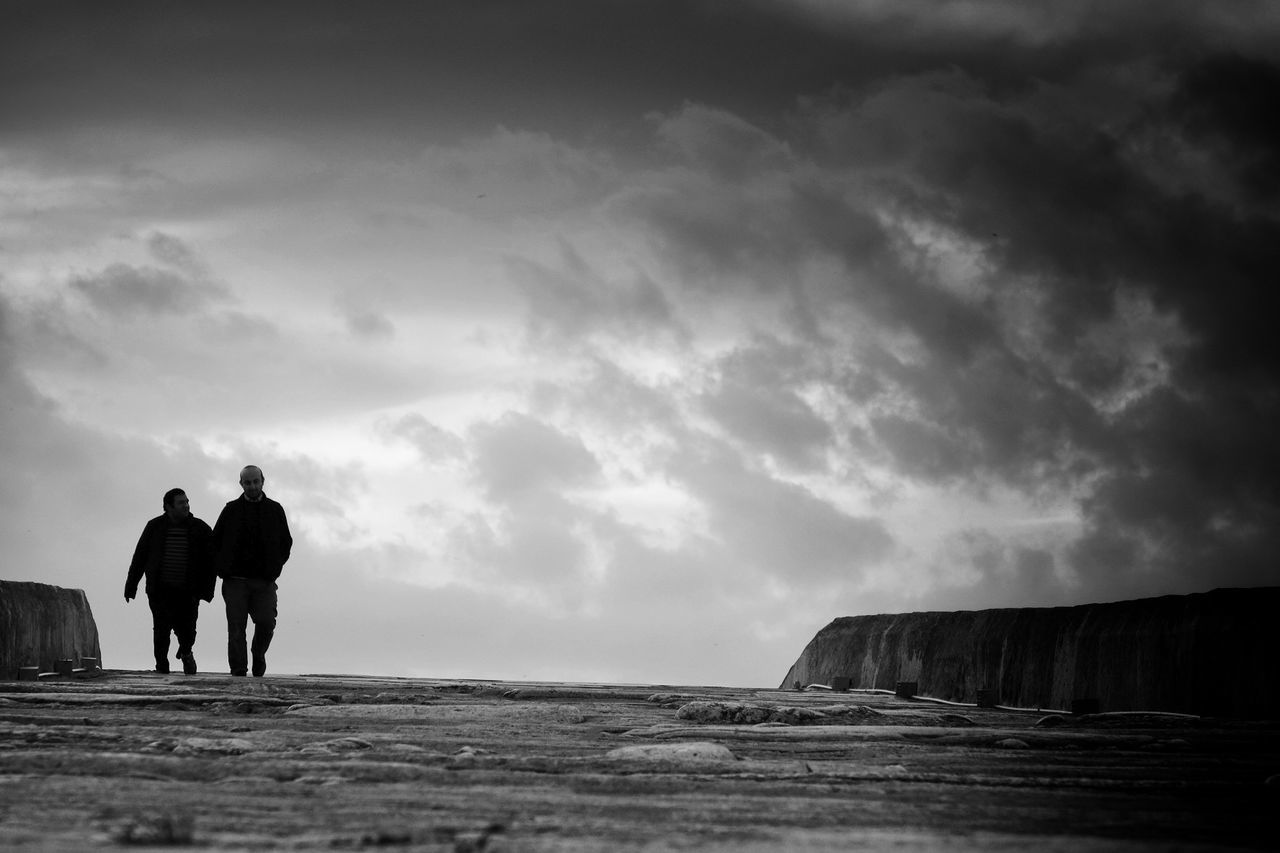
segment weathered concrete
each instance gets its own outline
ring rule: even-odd
[[[995,709],[957,708],[883,694],[591,685],[542,685],[333,676],[273,676],[262,679],[113,672],[91,681],[0,683],[0,850],[76,851],[113,846],[253,850],[397,848],[427,851],[954,851],[1230,851],[1272,849],[1280,775],[1280,724],[1132,714],[1071,718]]]
[[[40,583],[0,580],[0,680],[17,680],[23,667],[39,666],[39,672],[53,672],[58,661],[71,660],[76,669],[86,657],[100,666],[101,656],[97,627],[87,598],[82,590],[67,589]]]
[[[1280,718],[1280,656],[1273,653],[1277,643],[1276,613],[1280,612],[1280,587],[1249,589],[1222,589],[1207,593],[1058,608],[1032,608],[846,617],[835,620],[813,637],[781,684],[830,684],[838,677],[848,677],[853,687],[893,690],[901,681],[916,681],[921,696],[976,703],[981,689],[990,689],[1003,705],[1071,710],[1076,699],[1096,700],[1099,710],[1160,710],[1224,716]]]

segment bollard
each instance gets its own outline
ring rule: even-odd
[[[88,671],[94,671],[99,669],[98,659],[95,657],[82,657],[80,660],[81,668]]]
[[[1077,698],[1072,701],[1071,714],[1076,716],[1099,713],[1100,709],[1100,704],[1098,699],[1094,698]]]
[[[834,676],[831,681],[831,687],[833,691],[842,692],[846,692],[851,688],[852,680],[850,676]]]
[[[19,672],[19,681],[37,681],[39,673],[39,666],[29,666],[27,667],[20,667]]]
[[[994,708],[998,706],[998,701],[996,691],[990,688],[978,688],[976,703],[978,708]]]
[[[74,668],[74,661],[71,659],[60,659],[55,661],[54,672],[64,676],[70,676]]]
[[[911,698],[915,696],[918,691],[918,682],[912,681],[900,681],[896,683],[895,695],[900,698]]]

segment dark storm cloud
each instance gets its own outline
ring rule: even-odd
[[[1269,437],[1280,423],[1280,347],[1271,322],[1279,305],[1273,279],[1280,264],[1280,219],[1253,206],[1260,189],[1244,176],[1272,169],[1258,142],[1274,131],[1265,126],[1280,106],[1274,64],[1214,56],[1181,70],[1172,98],[1153,96],[1134,109],[1168,117],[1160,131],[1183,138],[1180,143],[1236,181],[1214,186],[1227,200],[1171,190],[1149,179],[1126,155],[1123,131],[1099,131],[1088,145],[1074,146],[1041,131],[1028,138],[1029,158],[992,157],[975,178],[972,167],[963,170],[965,197],[982,200],[976,216],[965,210],[957,220],[973,235],[990,226],[989,210],[1018,211],[997,226],[1009,240],[998,254],[1007,269],[1033,273],[1048,281],[1050,346],[1063,353],[1077,347],[1069,376],[1080,377],[1079,335],[1092,323],[1114,318],[1119,294],[1136,291],[1176,317],[1190,336],[1189,343],[1161,353],[1170,363],[1174,386],[1137,399],[1110,418],[1103,442],[1088,440],[1099,435],[1098,419],[1075,405],[1084,417],[1066,418],[1064,436],[1076,446],[1102,451],[1102,481],[1082,505],[1090,531],[1077,548],[1076,563],[1095,587],[1118,586],[1118,592],[1150,591],[1153,578],[1116,568],[1144,566],[1180,590],[1220,584],[1274,582],[1275,521],[1280,508],[1280,463]],[[1227,79],[1235,86],[1231,106],[1204,107],[1205,92]],[[962,174],[959,168],[940,171],[949,178]]]
[[[410,134],[464,128],[491,127],[497,115],[509,126],[592,125],[604,118],[666,108],[686,97],[724,103],[769,97],[780,105],[796,90],[828,84],[825,64],[849,56],[836,40],[821,38],[810,25],[773,13],[764,6],[660,0],[654,3],[557,1],[548,3],[449,1],[426,4],[390,0],[371,9],[331,2],[257,4],[236,2],[176,9],[164,3],[137,3],[124,10],[109,10],[96,3],[16,4],[0,46],[0,75],[8,82],[0,91],[0,111],[30,124],[58,126],[71,119],[159,117],[186,127],[231,127],[259,121],[278,130],[372,121]]]
[[[1184,72],[1170,105],[1171,116],[1183,125],[1188,135],[1197,142],[1215,150],[1215,157],[1229,170],[1243,195],[1250,201],[1264,203],[1276,201],[1280,194],[1280,68],[1272,62],[1231,53],[1211,56]]]
[[[880,366],[881,393],[863,398],[870,402],[885,401],[884,413],[871,416],[871,428],[902,472],[927,480],[948,481],[964,478],[1008,482],[1032,491],[1039,487],[1063,487],[1091,468],[1114,441],[1109,435],[1103,418],[1086,399],[1066,388],[1043,367],[1006,351],[990,350],[970,362],[958,365],[939,357],[920,365],[909,365],[885,356]],[[910,413],[893,412],[892,401],[905,395],[912,403]]]
[[[1180,70],[1172,97],[1157,90],[1142,93],[1110,127],[1091,127],[1069,113],[1048,121],[1027,104],[994,102],[985,93],[953,100],[946,136],[922,136],[902,152],[895,179],[911,186],[896,198],[934,216],[942,211],[951,225],[979,244],[1010,287],[1034,287],[1043,298],[1041,351],[1015,357],[1003,345],[1018,331],[992,311],[965,336],[989,354],[976,364],[939,359],[925,376],[932,389],[915,384],[914,397],[926,406],[922,423],[888,442],[915,455],[919,442],[932,435],[936,453],[900,457],[934,461],[933,470],[951,475],[963,460],[1000,462],[1010,480],[1029,472],[1103,476],[1082,506],[1089,530],[1074,555],[1091,588],[1129,594],[1173,587],[1183,591],[1224,582],[1271,582],[1280,471],[1268,437],[1280,422],[1277,388],[1280,349],[1269,318],[1275,315],[1274,269],[1280,268],[1280,220],[1253,205],[1259,190],[1240,176],[1271,170],[1258,140],[1269,138],[1265,120],[1245,121],[1234,107],[1210,108],[1197,101],[1215,80],[1230,79],[1258,117],[1275,114],[1275,67],[1260,60],[1212,57]],[[1169,364],[1174,387],[1137,396],[1111,414],[1099,411],[1090,400],[1123,384],[1127,369],[1090,345],[1088,330],[1118,320],[1121,300],[1137,295],[1176,317],[1190,340],[1157,351]],[[1154,125],[1201,159],[1221,162],[1212,170],[1241,182],[1213,188],[1239,204],[1164,186],[1132,152],[1134,139],[1150,139]],[[946,355],[947,329],[919,324],[919,311],[901,311],[935,354]],[[910,297],[911,289],[892,293],[894,302]],[[912,382],[911,368],[895,378]],[[953,444],[957,428],[967,440]],[[1067,467],[1051,465],[1057,453]]]
[[[1145,578],[1116,569],[1141,565],[1172,582],[1179,591],[1211,585],[1252,585],[1277,582],[1275,556],[1280,548],[1280,455],[1274,437],[1280,417],[1274,379],[1265,387],[1228,383],[1195,397],[1169,389],[1154,394],[1126,410],[1115,427],[1125,442],[1124,453],[1083,503],[1089,530],[1075,547],[1074,562],[1092,585],[1131,594]]]
[[[1280,470],[1267,437],[1280,426],[1280,336],[1274,335],[1274,271],[1280,268],[1280,220],[1272,204],[1280,73],[1270,58],[1194,49],[1191,30],[1145,54],[1119,52],[1084,28],[1052,33],[1059,64],[1044,79],[987,64],[902,74],[802,100],[789,125],[763,134],[704,109],[683,108],[660,125],[659,138],[712,139],[715,145],[669,145],[679,168],[703,167],[660,193],[632,194],[620,210],[644,223],[680,279],[728,294],[749,287],[794,301],[798,318],[812,296],[786,271],[815,250],[840,260],[844,279],[826,294],[917,345],[910,359],[865,346],[862,365],[846,384],[852,400],[871,407],[862,446],[903,473],[926,482],[1002,481],[1035,494],[1046,488],[1079,492],[1087,531],[1071,554],[1090,589],[1145,593],[1268,580]],[[912,244],[914,223],[928,223],[977,260],[971,291],[953,289]],[[725,395],[719,411],[747,410],[746,397]],[[767,432],[769,410],[759,408],[746,421]]]
[[[0,111],[16,128],[53,130],[110,119],[132,124],[141,119],[191,131],[267,128],[324,144],[323,128],[377,127],[396,132],[390,147],[409,145],[426,134],[452,136],[491,129],[496,124],[594,134],[655,110],[669,110],[686,101],[708,104],[748,118],[774,117],[800,96],[882,77],[959,66],[1003,85],[1021,85],[1023,80],[1072,74],[1084,57],[1123,58],[1140,36],[1169,53],[1240,29],[1231,14],[1199,11],[1196,4],[1162,4],[1159,15],[1142,14],[1143,4],[1094,5],[1022,4],[956,4],[827,4],[780,2],[710,2],[706,0],[553,0],[534,4],[515,0],[385,0],[372,7],[323,2],[187,4],[135,1],[125,11],[92,2],[11,2],[0,46]],[[1014,19],[1014,26],[987,25],[1002,15]]]

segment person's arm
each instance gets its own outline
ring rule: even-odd
[[[195,580],[191,587],[196,593],[197,597],[207,602],[212,601],[216,580],[213,565],[213,531],[202,520],[197,520],[192,541],[191,567]]]
[[[150,539],[154,523],[149,521],[143,531],[138,541],[127,575],[124,593],[126,602],[130,601],[137,596],[138,585],[145,571],[146,564],[149,554]]]
[[[293,542],[284,510],[281,505],[279,511],[281,528],[280,551],[280,560],[281,568],[287,562],[290,556]]]
[[[213,528],[210,546],[210,565],[211,571],[215,577],[221,575],[221,571],[224,567],[219,564],[220,557],[225,541],[229,535],[234,511],[232,502],[223,506]]]

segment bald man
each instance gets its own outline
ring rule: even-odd
[[[263,494],[265,478],[259,466],[249,465],[240,471],[241,496],[225,505],[213,529],[214,567],[221,582],[228,623],[228,661],[232,676],[246,676],[249,666],[249,651],[246,647],[247,622],[252,619],[254,626],[252,645],[252,675],[262,677],[266,670],[266,653],[274,635],[277,616],[277,581],[290,555],[292,541],[283,507]]]

